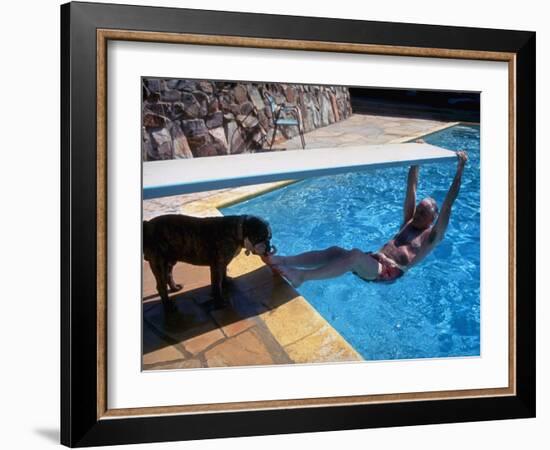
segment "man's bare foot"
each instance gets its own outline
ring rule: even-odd
[[[292,268],[287,266],[280,265],[276,266],[276,271],[292,285],[293,287],[298,288],[302,284],[304,280],[303,278],[303,274],[301,270]]]
[[[282,256],[276,256],[276,255],[272,253],[264,256],[261,256],[262,261],[266,264],[271,266],[276,265],[280,265],[284,264],[285,258]]]

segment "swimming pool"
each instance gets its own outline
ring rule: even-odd
[[[298,290],[341,335],[367,360],[379,360],[442,357],[475,356],[480,354],[480,191],[479,126],[459,125],[425,137],[428,143],[452,150],[468,150],[469,160],[464,172],[460,194],[454,205],[446,237],[428,257],[393,283],[368,283],[351,274],[329,280],[305,282]],[[273,233],[273,241],[281,255],[293,254],[337,245],[348,249],[377,250],[398,231],[401,220],[408,168],[396,167],[308,179],[223,209],[224,214],[254,214],[269,220]],[[456,171],[455,162],[421,166],[417,198],[432,196],[441,205]]]

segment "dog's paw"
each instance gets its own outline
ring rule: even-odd
[[[169,291],[171,292],[175,292],[180,291],[183,287],[183,285],[179,284],[175,284],[171,286],[170,287]]]

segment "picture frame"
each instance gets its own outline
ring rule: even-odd
[[[535,409],[535,217],[535,36],[533,32],[225,12],[72,2],[61,6],[61,206],[61,443],[72,447],[320,431],[534,417]],[[107,173],[107,42],[127,41],[290,50],[411,57],[498,61],[508,63],[509,189],[507,193],[509,212],[508,234],[509,268],[508,302],[509,312],[509,382],[507,388],[275,400],[197,405],[179,405],[130,409],[111,409],[107,401],[107,232]]]

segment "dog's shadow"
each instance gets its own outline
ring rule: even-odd
[[[275,308],[295,298],[298,293],[278,276],[273,274],[266,265],[260,268],[230,280],[224,288],[224,298],[226,305],[221,308],[213,307],[210,285],[178,293],[171,294],[170,299],[177,308],[177,313],[165,314],[158,295],[151,295],[144,297],[143,312],[143,353],[147,354],[167,346],[190,341],[197,337],[231,325],[237,322],[252,318]]]

